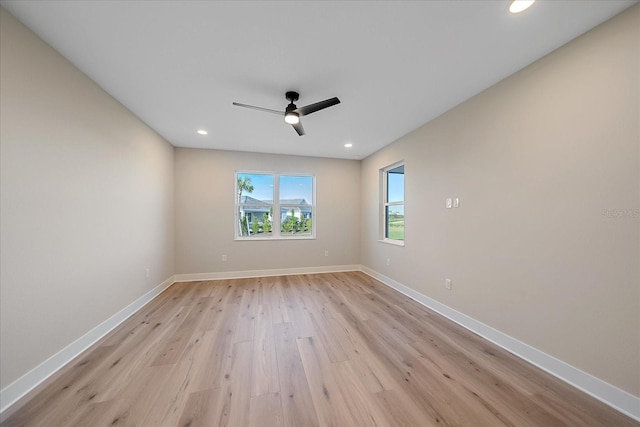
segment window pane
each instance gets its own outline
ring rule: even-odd
[[[280,177],[279,198],[280,204],[295,205],[313,205],[313,176],[296,176],[284,175]]]
[[[270,237],[272,234],[272,226],[273,222],[272,217],[272,205],[249,206],[245,205],[239,207],[237,216],[239,236],[246,237]]]
[[[308,236],[312,235],[312,211],[311,207],[304,207],[291,206],[287,207],[281,207],[280,212],[281,234],[283,236],[297,235],[298,236]]]
[[[246,203],[251,204],[271,204],[273,200],[273,192],[274,180],[273,175],[260,174],[237,173],[237,203],[242,204]]]
[[[389,239],[400,240],[404,240],[404,225],[405,221],[404,214],[404,205],[392,205],[385,207],[385,237]]]
[[[387,202],[396,202],[404,200],[404,164],[388,171],[387,172]]]

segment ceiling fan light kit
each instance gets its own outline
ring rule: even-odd
[[[300,119],[298,114],[294,112],[290,112],[285,114],[285,122],[289,124],[295,124],[299,123]]]
[[[305,134],[305,132],[300,121],[300,117],[310,114],[329,107],[340,103],[340,100],[336,97],[298,108],[298,107],[293,103],[299,99],[299,93],[293,91],[289,91],[285,93],[285,98],[290,101],[284,112],[250,105],[233,102],[233,105],[273,113],[280,115],[284,115],[284,119],[286,123],[291,124],[300,137]]]

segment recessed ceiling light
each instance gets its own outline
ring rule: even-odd
[[[206,135],[209,133],[205,130],[199,129],[201,130],[197,130],[197,133],[201,135]]]
[[[347,143],[343,145],[345,146],[343,147],[348,148],[350,148],[354,145],[351,143]]]
[[[535,1],[536,0],[512,0],[509,6],[509,12],[510,12],[514,14],[519,13],[529,8]]]

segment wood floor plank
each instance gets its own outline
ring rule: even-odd
[[[416,404],[409,393],[401,388],[390,390],[385,390],[375,393],[376,402],[380,408],[385,414],[390,427],[422,426],[427,427],[434,427],[444,425],[442,423],[433,421],[424,417],[422,409]]]
[[[346,354],[348,359],[353,363],[353,367],[368,390],[374,392],[396,388],[398,383],[384,363],[384,359],[377,353],[372,348],[366,341],[363,336],[332,307],[328,307],[329,314],[328,318],[331,322],[331,329],[333,338],[339,341]]]
[[[246,426],[249,422],[250,400],[251,402],[250,391],[251,361],[252,349],[251,342],[233,343],[232,362],[219,387],[202,390],[192,393],[186,403],[178,425],[183,426]]]
[[[302,284],[298,276],[283,276],[281,279],[283,295],[289,314],[291,320],[290,325],[292,325],[298,338],[313,336],[314,332],[313,325],[307,313],[308,309],[304,304]]]
[[[252,341],[254,337],[255,318],[258,310],[258,294],[255,288],[251,289],[245,289],[243,292],[240,304],[240,312],[236,323],[234,339],[233,340],[234,343]]]
[[[335,326],[335,320],[331,318],[332,313],[329,307],[318,298],[317,295],[313,295],[314,298],[308,298],[305,303],[308,309],[307,313],[314,331],[314,336],[321,341],[326,351],[329,358],[332,362],[344,361],[348,360],[348,356],[341,344],[339,338],[335,335],[339,332]],[[321,292],[312,286],[310,289],[315,292]]]
[[[291,321],[289,311],[286,304],[281,283],[275,282],[272,289],[269,293],[270,300],[269,303],[272,309],[273,323],[288,323]]]
[[[352,296],[348,288],[346,289],[340,286],[340,284],[344,284],[344,281],[335,278],[340,276],[332,275],[333,280],[330,280],[324,285],[329,287],[332,291],[331,295],[333,303],[346,307],[357,320],[365,320],[369,317],[369,313],[365,310],[362,307]]]
[[[251,374],[253,346],[251,342],[239,342],[234,345],[233,354],[233,358],[228,377],[226,377],[222,388],[225,392],[225,400],[228,402],[226,406],[229,410],[224,413],[221,425],[236,426],[247,426],[249,422],[251,394]]]
[[[213,388],[215,389],[202,390],[191,393],[185,404],[184,409],[178,422],[177,426],[184,427],[198,427],[221,426],[223,417],[223,406],[224,400],[222,395],[223,391],[221,388]]]
[[[207,362],[207,352],[212,340],[212,334],[201,331],[192,336],[182,356],[169,372],[163,387],[165,391],[159,395],[141,426],[153,427],[164,425],[177,425],[182,415],[185,406],[193,388],[194,378],[198,378],[199,369]]]
[[[230,301],[233,295],[233,286],[221,283],[219,284],[210,284],[214,289],[210,297],[212,303],[202,312],[202,319],[196,330],[203,331],[215,330],[226,315],[225,307],[232,305],[239,307],[239,305],[230,303]]]
[[[161,392],[170,367],[167,364],[162,366],[150,367],[142,369],[133,381],[129,382],[129,387],[118,397],[105,402],[111,404],[105,406],[108,410],[93,413],[90,417],[95,426],[108,426],[112,425],[133,426],[141,426],[143,422],[157,397]],[[65,425],[64,423],[56,424],[52,421],[51,425]]]
[[[290,427],[306,426],[310,427],[320,425],[312,399],[304,369],[296,341],[296,336],[293,326],[289,323],[273,324],[274,336],[276,344],[280,390],[282,405],[284,425]]]
[[[361,272],[351,272],[176,283],[3,414],[2,426],[142,426],[146,427],[241,426],[445,426],[635,426],[639,423],[503,350]]]
[[[330,426],[346,426],[359,425],[360,418],[355,420],[345,401],[346,397],[339,386],[327,355],[320,342],[312,337],[297,338],[297,344],[299,349],[314,405],[321,425]]]
[[[198,357],[199,363],[198,368],[193,371],[198,374],[193,376],[190,389],[194,391],[213,389],[221,387],[224,378],[228,373],[229,366],[231,365],[233,356],[233,339],[236,322],[240,308],[238,304],[226,304],[221,308],[223,313],[216,325],[215,329],[206,332],[205,337],[206,346],[204,351],[204,355]]]
[[[279,382],[275,342],[273,331],[270,307],[268,304],[263,304],[258,307],[258,311],[255,322],[255,336],[253,342],[252,381],[251,396],[255,397],[265,394],[272,394],[280,391]]]
[[[122,403],[118,400],[112,400],[105,402],[97,402],[89,405],[76,413],[70,414],[75,418],[72,420],[65,421],[65,425],[76,427],[94,426],[107,425],[125,425],[126,420],[118,418],[117,413]],[[103,424],[106,422],[110,424]]]
[[[144,339],[134,342],[128,342],[118,347],[96,370],[86,377],[86,382],[78,392],[85,397],[87,402],[100,402],[118,398],[129,388],[131,383],[136,380],[140,372],[150,365],[152,361],[182,321],[175,316],[175,322],[166,324],[164,328],[159,327],[154,329],[150,324],[146,326],[154,330],[150,333],[144,335]]]
[[[279,393],[271,393],[269,394],[264,394],[251,398],[250,409],[250,418],[249,427],[281,427],[285,426],[283,417],[281,401]]]
[[[168,364],[174,364],[178,361],[189,342],[203,316],[202,315],[211,301],[208,297],[194,299],[194,304],[190,308],[184,319],[167,340],[165,340],[157,350],[157,355],[153,360],[151,364],[153,366]]]
[[[374,394],[361,382],[360,377],[355,370],[352,361],[345,361],[333,363],[336,380],[343,395],[347,396],[345,403],[349,410],[357,425],[368,426],[389,426],[391,423],[384,411],[382,411],[376,401]]]

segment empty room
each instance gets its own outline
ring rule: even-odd
[[[0,1],[0,426],[640,426],[640,5],[635,0],[317,1]]]

